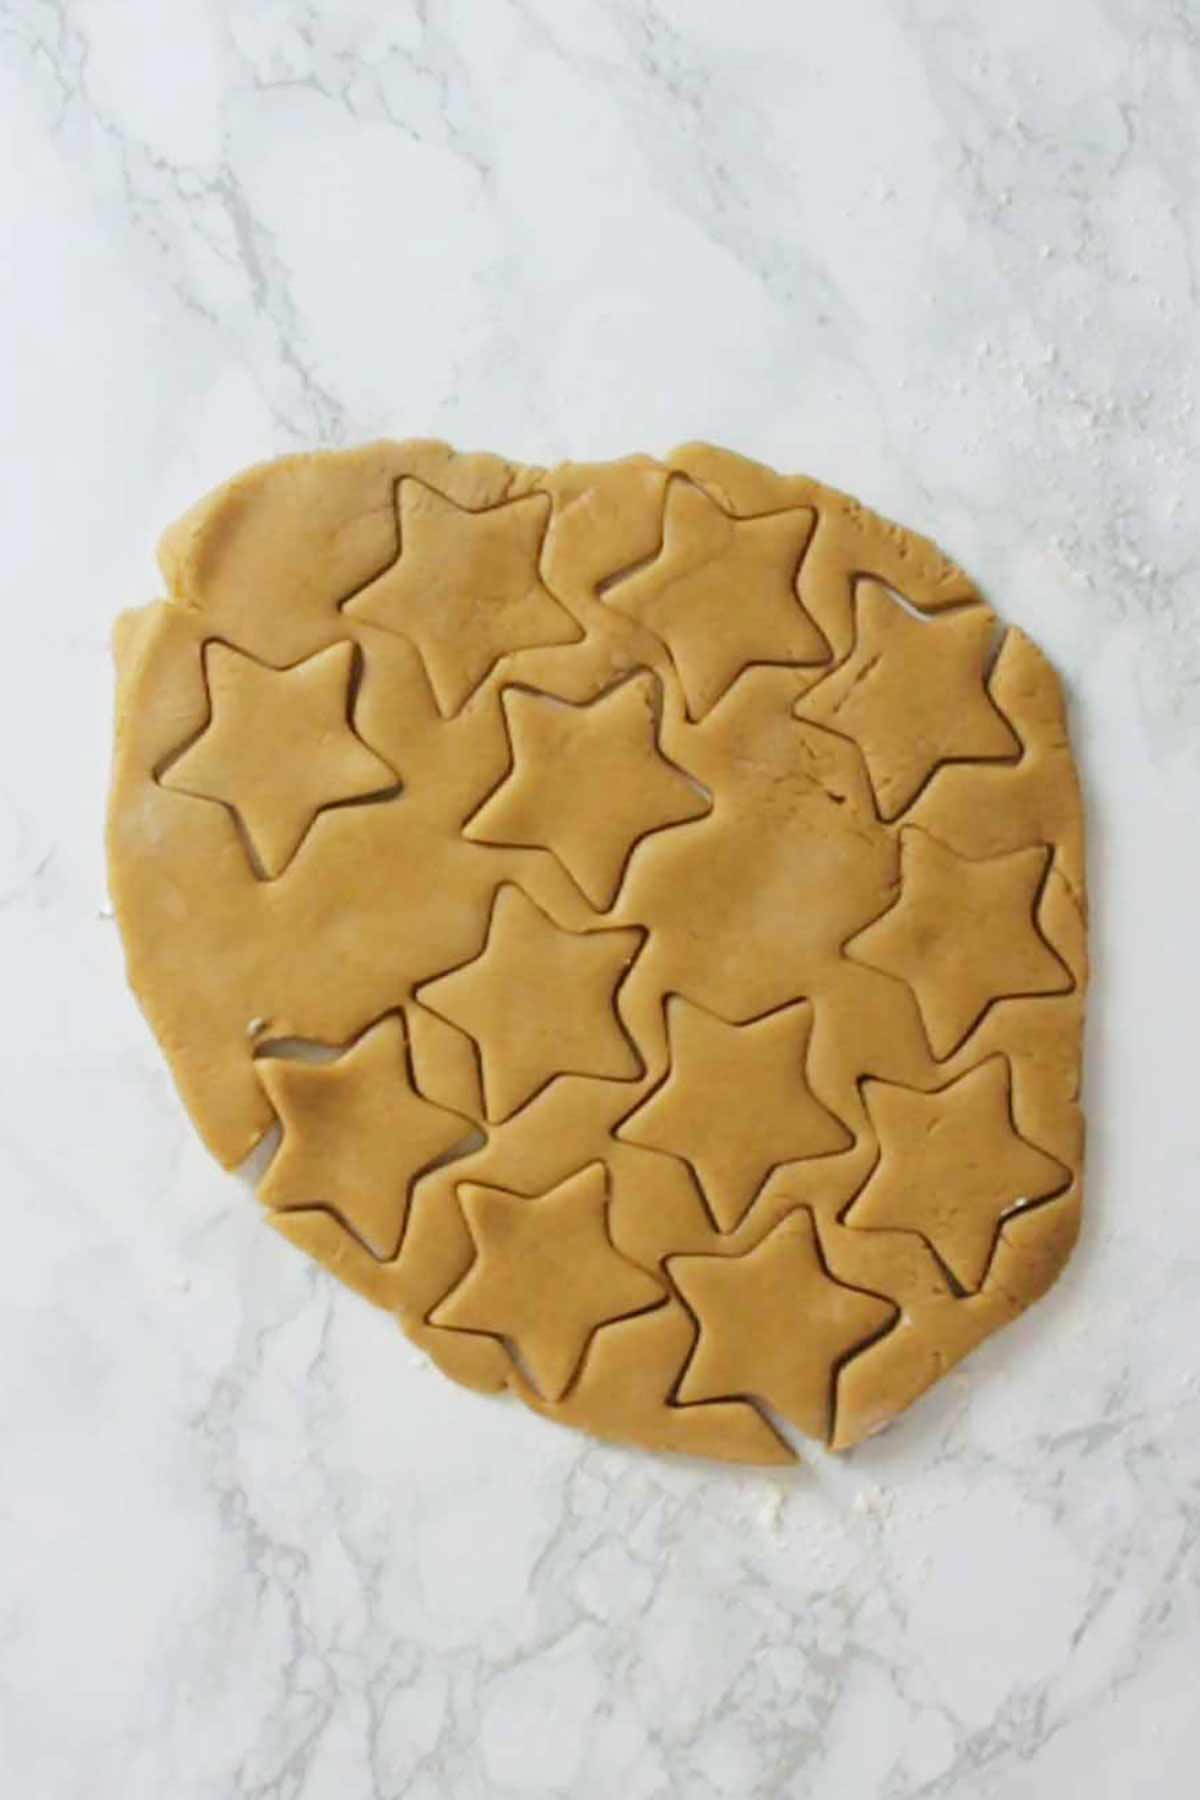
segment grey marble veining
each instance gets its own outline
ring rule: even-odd
[[[8,681],[0,717],[0,965],[6,1002],[0,1141],[9,1253],[0,1264],[0,1757],[7,1789],[33,1800],[467,1800],[511,1796],[863,1800],[1191,1797],[1200,1760],[1200,1127],[1197,1123],[1200,681],[1197,262],[1200,252],[1200,8],[1188,0],[842,0],[834,7],[541,0],[136,5],[118,0],[0,2],[0,338]],[[383,434],[434,434],[536,460],[658,449],[696,435],[826,477],[946,544],[1067,675],[1092,806],[1097,983],[1089,1052],[1091,1204],[1082,1246],[1056,1292],[874,1443],[783,1477],[703,1469],[596,1446],[449,1386],[378,1316],[262,1231],[247,1191],[205,1160],[124,986],[99,854],[113,612],[155,594],[154,534],[205,488],[257,455]]]

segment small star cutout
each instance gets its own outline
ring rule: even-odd
[[[661,553],[649,565],[601,590],[604,601],[645,626],[663,641],[676,668],[692,720],[705,716],[746,667],[757,663],[816,665],[829,659],[829,645],[799,600],[796,584],[799,566],[814,529],[815,515],[809,507],[744,518],[727,513],[704,489],[677,477],[667,483]]]
[[[255,1059],[260,1078],[284,1130],[280,1146],[258,1191],[265,1205],[275,1210],[320,1207],[336,1212],[378,1259],[394,1257],[401,1239],[413,1183],[421,1172],[469,1136],[472,1121],[425,1100],[416,1089],[409,1069],[403,1020],[391,1013],[372,1026],[333,1061],[315,1064],[263,1055]]]
[[[692,1164],[713,1217],[722,1231],[735,1230],[771,1170],[784,1162],[839,1152],[852,1144],[850,1133],[811,1095],[804,1073],[813,1016],[811,1005],[803,1000],[744,1024],[733,1024],[675,995],[668,1003],[669,1073],[660,1087],[618,1127],[618,1136],[644,1147],[677,1155]]]
[[[835,1375],[842,1362],[892,1325],[898,1309],[889,1301],[838,1282],[825,1269],[811,1214],[802,1207],[786,1215],[756,1247],[737,1257],[686,1255],[671,1258],[667,1265],[672,1279],[700,1325],[697,1341],[676,1393],[683,1405],[737,1396],[757,1396],[810,1437],[827,1440],[831,1431]]]
[[[517,887],[507,884],[496,891],[484,947],[473,961],[424,985],[417,993],[422,1003],[472,1037],[480,1050],[486,1115],[494,1123],[508,1118],[557,1076],[567,1074],[629,1080],[639,1077],[643,1068],[619,1022],[614,993],[642,945],[643,933],[637,929],[572,932],[558,927]]]
[[[210,722],[200,736],[158,777],[163,787],[227,805],[236,813],[261,874],[277,878],[292,860],[319,810],[351,800],[390,797],[399,790],[397,774],[357,736],[346,714],[355,647],[350,641],[340,642],[287,669],[272,669],[216,640],[205,645],[204,664],[211,705]]]
[[[858,743],[868,767],[881,818],[890,822],[908,807],[939,766],[948,761],[1016,759],[1021,744],[987,693],[986,678],[995,622],[986,606],[970,606],[927,618],[916,618],[879,583],[861,579],[855,590],[856,642],[849,658],[807,692],[796,705],[796,715],[839,732]]]
[[[400,551],[395,563],[344,604],[349,615],[409,638],[423,659],[439,710],[444,717],[455,716],[502,656],[515,650],[577,642],[584,633],[541,582],[539,560],[550,508],[548,495],[533,494],[478,511],[463,508],[411,477],[400,482],[398,504]]]
[[[872,1176],[848,1210],[844,1222],[856,1228],[914,1231],[923,1235],[963,1291],[976,1292],[983,1283],[1002,1220],[1025,1204],[1060,1191],[1070,1178],[1064,1166],[1017,1134],[1012,1122],[1008,1063],[1004,1056],[993,1056],[939,1090],[923,1093],[880,1081],[864,1083],[864,1101],[880,1142],[880,1157]]]
[[[607,1176],[604,1164],[595,1162],[540,1196],[525,1198],[494,1188],[465,1184],[457,1190],[477,1254],[462,1280],[431,1314],[432,1325],[499,1336],[511,1342],[542,1397],[553,1402],[563,1397],[576,1374],[593,1333],[605,1323],[647,1310],[663,1301],[664,1289],[649,1273],[620,1254],[612,1244],[607,1227]]]
[[[659,683],[645,672],[622,682],[587,705],[573,705],[539,692],[507,687],[502,697],[514,757],[510,774],[468,823],[465,836],[489,843],[544,847],[552,851],[597,910],[606,911],[614,901],[632,846],[650,832],[707,814],[712,805],[658,749],[655,704]]]
[[[945,1060],[965,1039],[994,1000],[1071,991],[1071,974],[1038,933],[1035,922],[1039,896],[1051,852],[1040,844],[997,857],[974,860],[961,857],[924,831],[908,828],[901,831],[901,886],[898,900],[887,912],[847,942],[846,950],[853,959],[907,981],[915,992],[934,1057]]]

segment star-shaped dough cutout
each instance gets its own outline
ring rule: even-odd
[[[614,994],[641,947],[645,936],[638,928],[572,932],[557,926],[519,889],[509,883],[496,891],[484,946],[471,962],[422,986],[417,996],[423,1004],[468,1034],[479,1048],[486,1117],[502,1123],[558,1076],[566,1074],[628,1080],[640,1076],[643,1067],[619,1021]]]
[[[915,992],[934,1057],[943,1061],[964,1041],[994,1000],[1068,992],[1075,985],[1068,970],[1040,935],[1036,925],[1037,908],[1051,853],[1047,846],[1036,845],[994,858],[962,858],[923,830],[910,827],[901,831],[901,885],[898,899],[888,911],[849,940],[845,949],[853,959],[906,981]]]
[[[663,1083],[618,1126],[617,1136],[641,1146],[677,1156],[691,1163],[711,1213],[721,1231],[730,1232],[740,1223],[769,1173],[782,1163],[839,1152],[849,1147],[853,1137],[813,1095],[806,1081],[805,1066],[813,1019],[811,1003],[802,1000],[743,1024],[734,1024],[676,995],[667,1004],[670,1069]]]
[[[607,1226],[607,1175],[604,1163],[593,1163],[541,1195],[529,1198],[493,1188],[463,1183],[457,1191],[477,1255],[464,1277],[429,1317],[432,1325],[495,1335],[510,1342],[541,1396],[550,1402],[562,1398],[577,1373],[592,1335],[603,1324],[638,1313],[663,1302],[664,1290],[659,1281],[614,1248]]]
[[[864,1083],[864,1102],[880,1141],[880,1157],[873,1173],[846,1213],[845,1223],[857,1228],[912,1231],[922,1234],[963,1292],[977,1292],[984,1280],[1002,1220],[1025,1205],[1063,1190],[1070,1173],[1051,1156],[1018,1135],[1012,1122],[1008,1060],[1000,1054],[987,1059],[941,1089],[926,1093],[879,1081]]]
[[[320,810],[349,801],[392,797],[400,788],[396,772],[355,734],[348,713],[350,683],[356,646],[347,639],[288,668],[275,670],[215,639],[204,647],[204,665],[211,706],[210,721],[200,736],[158,774],[161,786],[228,806],[238,818],[257,872],[274,879],[288,866]]]
[[[571,704],[544,693],[515,687],[505,688],[502,697],[512,749],[512,771],[468,822],[464,835],[482,842],[548,848],[600,912],[612,907],[632,848],[647,833],[707,814],[712,807],[685,774],[663,756],[659,748],[656,716],[657,678],[644,671],[622,682],[586,705]]]
[[[942,763],[972,760],[1017,759],[1021,744],[987,692],[986,679],[995,630],[994,616],[984,605],[970,605],[927,618],[916,617],[878,582],[864,579],[855,588],[856,641],[851,656],[799,699],[796,715],[844,734],[859,745],[867,765],[881,818],[888,822],[903,813]]]
[[[313,1063],[261,1054],[254,1063],[283,1129],[282,1142],[258,1190],[263,1203],[275,1210],[320,1207],[335,1212],[376,1257],[387,1260],[396,1254],[404,1228],[412,1187],[419,1174],[470,1137],[473,1122],[426,1099],[417,1091],[409,1065],[404,1024],[399,1014],[389,1014],[367,1030],[333,1061]]]
[[[666,1267],[700,1327],[696,1343],[675,1398],[684,1405],[743,1395],[759,1397],[808,1436],[827,1441],[831,1433],[835,1377],[842,1362],[891,1327],[898,1313],[892,1302],[834,1280],[825,1267],[811,1213],[800,1207],[783,1218],[753,1249],[739,1256],[686,1255],[670,1258]]]
[[[583,631],[541,582],[539,560],[551,505],[545,494],[532,494],[478,511],[459,506],[422,482],[409,477],[398,484],[399,552],[396,562],[344,604],[347,614],[410,639],[422,657],[439,710],[445,718],[456,715],[503,655],[517,650],[578,642]]]
[[[746,667],[756,664],[821,664],[829,658],[829,646],[798,597],[797,574],[816,522],[812,508],[798,508],[743,518],[727,512],[702,488],[678,476],[668,482],[664,507],[662,550],[654,560],[631,575],[614,579],[600,590],[603,600],[649,629],[663,642],[678,673],[691,719],[704,717]]]

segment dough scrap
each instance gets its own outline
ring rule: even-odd
[[[110,877],[131,980],[201,1135],[230,1168],[280,1129],[258,1193],[275,1229],[396,1318],[450,1377],[488,1393],[508,1388],[546,1417],[629,1443],[751,1463],[792,1459],[777,1421],[845,1449],[888,1422],[982,1339],[1044,1294],[1079,1230],[1083,1146],[1079,1074],[1087,964],[1082,805],[1057,678],[1027,635],[1002,628],[964,575],[929,544],[830,489],[704,445],[611,463],[535,469],[419,441],[285,459],[246,471],[169,530],[159,551],[169,597],[119,621],[118,716],[109,822]]]

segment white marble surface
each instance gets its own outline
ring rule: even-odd
[[[1022,1800],[1191,1800],[1200,1779],[1200,1060],[1197,1055],[1200,747],[1199,481],[1200,7],[1195,0],[735,0],[423,0],[390,6],[361,0],[0,0],[0,414],[7,651],[0,733],[0,963],[6,1007],[0,1150],[8,1252],[0,1265],[0,1771],[20,1800],[472,1800],[481,1796]],[[590,1445],[505,1405],[452,1390],[376,1315],[262,1230],[245,1189],[205,1160],[125,987],[100,857],[113,612],[153,594],[156,529],[211,483],[260,454],[381,434],[435,434],[540,460],[709,438],[831,479],[947,544],[1068,675],[1091,796],[1098,980],[1090,1045],[1091,1205],[1081,1250],[1056,1292],[879,1441],[786,1478],[712,1471]]]

